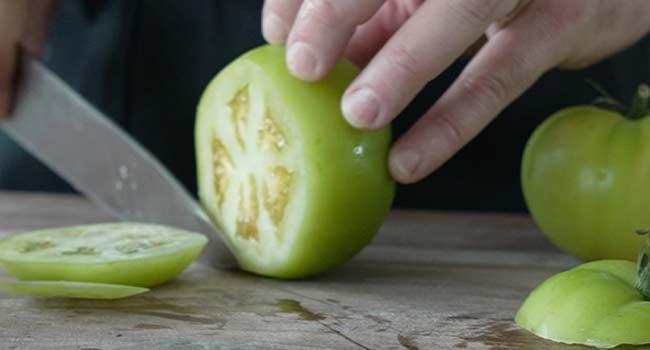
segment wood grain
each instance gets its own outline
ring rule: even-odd
[[[262,278],[235,271],[219,271],[196,263],[175,280],[142,296],[116,301],[82,301],[55,299],[37,299],[0,292],[0,349],[330,349],[529,349],[542,350],[581,349],[547,342],[518,329],[512,322],[513,315],[524,298],[533,287],[551,274],[573,266],[577,261],[558,252],[545,240],[528,217],[519,215],[396,211],[389,218],[372,244],[348,264],[317,278],[290,282]],[[13,193],[0,193],[0,235],[43,227],[103,221],[110,219],[85,200],[72,196]]]

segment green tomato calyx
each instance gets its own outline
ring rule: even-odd
[[[648,240],[644,246],[641,250],[638,257],[637,266],[636,287],[643,296],[645,300],[650,301],[650,229],[645,229],[641,230],[637,230],[636,233],[640,235],[648,235]]]
[[[647,116],[650,116],[650,86],[646,84],[642,84],[638,87],[637,94],[633,101],[631,108],[627,114],[628,118],[633,119],[640,119]]]
[[[646,84],[640,84],[637,89],[637,92],[633,99],[630,107],[628,108],[622,103],[611,95],[608,91],[595,81],[589,79],[585,82],[600,94],[593,102],[594,105],[623,114],[628,118],[632,120],[638,120],[650,115],[650,85]]]

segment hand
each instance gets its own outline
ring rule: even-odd
[[[263,33],[269,43],[287,44],[287,61],[289,69],[295,76],[308,81],[320,80],[343,55],[365,68],[344,94],[341,107],[345,117],[353,126],[364,129],[377,129],[390,123],[428,82],[435,78],[474,43],[484,37],[488,39],[461,74],[443,95],[393,147],[389,156],[390,171],[395,179],[403,183],[416,182],[438,168],[488,124],[497,114],[535,82],[543,73],[554,67],[579,68],[592,64],[634,43],[650,30],[650,1],[644,0],[427,0],[266,0],[263,13]]]
[[[0,117],[4,117],[10,112],[15,71],[19,54],[19,47],[31,53],[36,54],[44,42],[47,34],[47,21],[54,7],[55,1],[51,0],[39,0],[35,1],[23,0],[0,0]]]

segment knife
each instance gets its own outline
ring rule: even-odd
[[[46,67],[27,54],[22,56],[12,116],[0,124],[6,133],[29,152],[111,215],[119,220],[155,223],[172,226],[204,234],[210,240],[200,257],[201,261],[219,267],[234,267],[236,263],[227,244],[217,232],[209,217],[198,203],[166,169],[147,151]]]

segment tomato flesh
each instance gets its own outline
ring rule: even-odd
[[[20,280],[37,280],[91,282],[146,287],[161,284],[177,275],[189,265],[200,253],[207,242],[207,238],[202,235],[164,226],[136,223],[105,223],[40,230],[19,234],[0,241],[0,264],[11,274]]]

